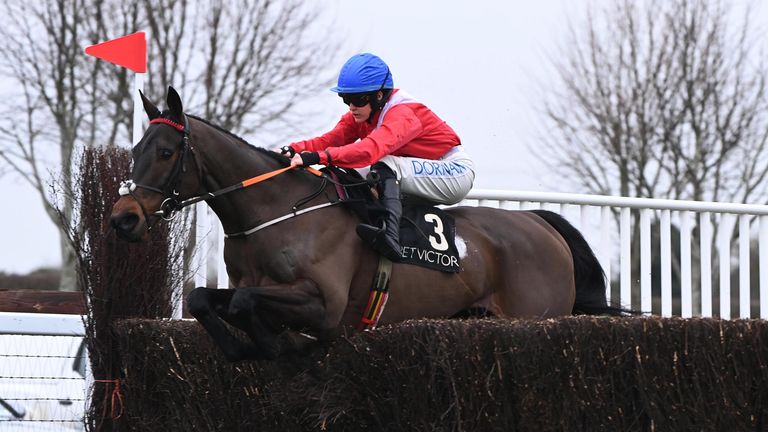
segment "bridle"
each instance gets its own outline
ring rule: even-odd
[[[145,189],[162,195],[164,199],[160,205],[160,209],[151,215],[158,216],[167,221],[172,220],[177,212],[183,208],[194,203],[207,198],[205,195],[200,196],[196,201],[192,202],[183,201],[179,202],[178,198],[179,194],[176,189],[181,173],[186,171],[185,159],[190,151],[194,160],[194,152],[190,144],[190,133],[187,115],[183,114],[184,125],[165,118],[157,118],[150,120],[149,124],[165,124],[170,126],[182,133],[181,151],[181,155],[177,160],[169,177],[166,183],[162,189],[147,185],[137,183],[130,179],[122,181],[118,191],[120,196],[131,195],[141,208],[149,229],[151,228],[151,221],[144,205],[134,191],[138,188]]]
[[[167,221],[173,220],[181,209],[198,202],[218,197],[227,193],[250,186],[269,179],[295,168],[290,166],[268,172],[245,180],[239,183],[214,191],[179,201],[179,193],[175,190],[181,173],[186,171],[185,160],[188,153],[191,153],[199,172],[199,176],[203,175],[198,161],[194,156],[194,149],[190,143],[190,133],[187,115],[183,114],[184,125],[165,118],[157,118],[150,120],[150,124],[162,123],[171,126],[182,134],[181,155],[177,160],[170,177],[162,189],[147,185],[136,183],[132,179],[121,181],[119,191],[120,196],[130,195],[139,205],[147,222],[147,230],[151,229],[152,223],[150,216],[142,202],[135,193],[137,188],[145,189],[160,194],[164,197],[159,209],[150,215],[158,216]],[[315,197],[316,193],[293,206],[292,212],[251,229],[243,232],[224,234],[228,237],[237,237],[246,236],[272,225],[307,212],[338,204],[341,201],[333,201],[301,210],[297,208]],[[302,168],[312,174],[324,179],[319,191],[323,190],[327,181],[332,181],[323,173],[311,167]]]

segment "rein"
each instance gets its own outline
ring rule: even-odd
[[[174,197],[179,195],[175,188],[180,172],[185,170],[183,162],[188,151],[193,150],[189,143],[189,131],[187,115],[184,115],[184,124],[177,123],[169,119],[163,118],[152,119],[149,123],[154,124],[161,123],[171,126],[183,134],[182,143],[182,155],[178,160],[166,185],[163,189],[136,183],[132,180],[121,181],[119,191],[119,196],[131,195],[139,204],[147,220],[149,214],[142,203],[134,193],[137,188],[141,188],[162,194],[165,198],[161,204],[160,209],[151,214],[170,221],[180,209],[196,203],[218,197],[234,191],[260,183],[297,167],[285,167],[252,177],[241,182],[218,190],[189,198],[180,202]],[[227,237],[246,236],[266,227],[307,212],[340,203],[336,201],[314,206],[303,210],[297,211],[298,204],[293,208],[293,212],[243,232],[226,234]],[[322,172],[310,167],[303,168],[313,175],[327,179]]]
[[[285,172],[297,168],[295,167],[285,167],[250,178],[241,182],[218,190],[193,197],[184,200],[173,204],[173,213],[192,204],[202,201],[222,196],[228,193],[254,185],[274,177]],[[161,204],[161,209],[153,213],[153,215],[160,216],[166,219],[166,211]],[[306,170],[316,176],[322,177],[323,173],[310,167],[305,167]],[[168,197],[166,200],[173,199]]]

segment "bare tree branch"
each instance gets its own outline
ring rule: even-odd
[[[556,65],[561,84],[560,90],[550,92],[543,97],[546,119],[543,130],[555,131],[541,139],[546,143],[543,161],[590,192],[632,196],[743,202],[765,202],[768,165],[768,113],[766,105],[766,66],[757,57],[748,10],[740,20],[731,16],[728,2],[689,0],[639,2],[623,0],[596,14],[591,10],[582,32],[571,26],[571,44]]]
[[[337,63],[340,44],[318,27],[319,9],[298,0],[213,0],[106,0],[95,2],[84,0],[44,0],[37,2],[12,1],[0,4],[0,34],[5,42],[0,47],[0,72],[13,86],[14,96],[1,104],[4,116],[0,120],[0,173],[14,173],[37,190],[55,224],[63,220],[51,205],[47,192],[48,173],[53,166],[65,195],[59,207],[66,222],[74,210],[68,197],[71,186],[75,151],[80,146],[129,144],[132,130],[133,88],[132,73],[86,56],[82,51],[85,46],[145,29],[149,31],[147,93],[151,95],[165,94],[165,87],[172,84],[184,93],[187,112],[199,113],[212,121],[243,135],[249,135],[297,124],[296,111],[307,96],[330,83],[330,65]],[[303,121],[304,126],[311,129],[311,122]]]

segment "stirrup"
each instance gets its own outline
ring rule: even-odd
[[[362,224],[357,224],[356,231],[359,237],[365,242],[370,245],[376,242],[379,237],[384,234],[384,228],[378,227],[374,225],[360,223]]]
[[[393,262],[400,262],[402,259],[402,254],[401,250],[396,250],[391,248],[391,246],[385,241],[383,241],[374,246],[374,250],[381,255]]]
[[[385,222],[384,227],[378,227],[366,224],[359,224],[356,230],[359,237],[376,252],[394,262],[399,262],[402,258],[402,253],[399,247],[399,242],[396,243],[397,248],[393,247],[388,240]]]

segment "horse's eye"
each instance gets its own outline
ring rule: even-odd
[[[163,159],[170,159],[173,154],[173,151],[169,149],[161,149],[160,152],[160,157]]]

